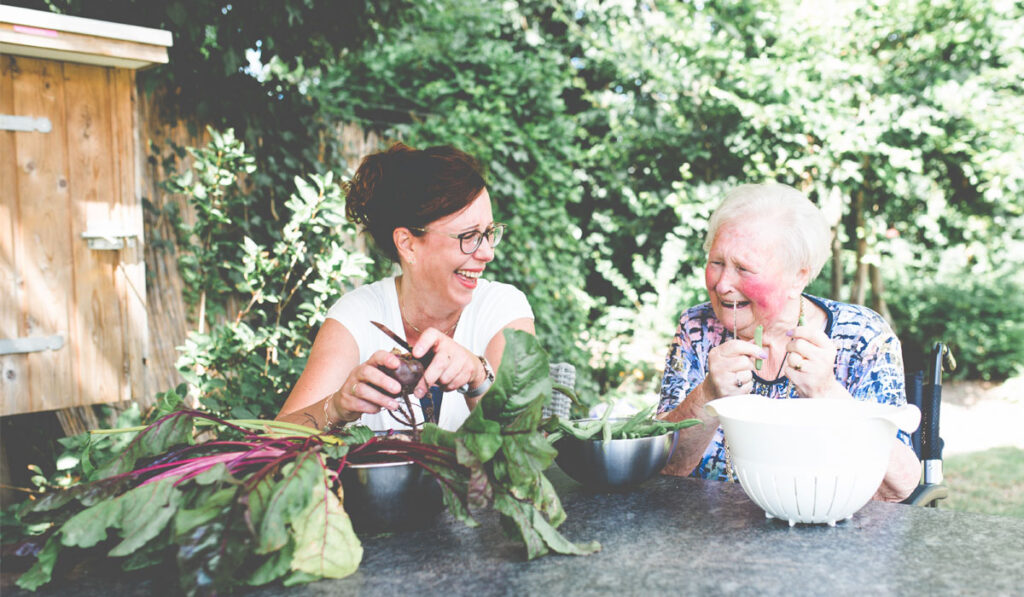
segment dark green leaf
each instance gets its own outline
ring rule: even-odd
[[[282,468],[283,477],[274,487],[267,500],[267,504],[260,528],[258,542],[254,553],[265,554],[282,548],[288,542],[288,527],[295,523],[295,517],[304,511],[310,502],[313,487],[324,483],[324,471],[315,453],[301,452],[294,461]]]
[[[181,494],[174,485],[175,479],[170,478],[141,486],[125,494],[115,501],[121,502],[118,524],[123,540],[107,554],[113,557],[129,555],[140,549],[163,530],[176,513],[178,505],[181,500]]]
[[[80,512],[68,520],[61,528],[62,544],[69,547],[76,547],[87,548],[96,545],[107,538],[107,528],[119,528],[121,513],[121,502],[120,498],[101,502]]]
[[[99,469],[99,475],[103,477],[109,477],[129,472],[133,469],[137,460],[143,457],[162,454],[174,446],[191,444],[193,440],[193,422],[192,415],[185,411],[179,411],[160,419],[139,433],[122,453]]]
[[[33,591],[42,586],[50,582],[60,549],[60,536],[59,533],[50,537],[39,554],[36,563],[27,571],[18,578],[16,582],[19,587]]]
[[[288,543],[279,550],[273,552],[245,581],[247,585],[256,586],[267,584],[278,580],[290,571],[293,557],[294,548],[294,544]]]
[[[295,549],[291,565],[293,570],[327,578],[342,578],[355,572],[362,558],[362,547],[354,532],[349,518],[337,496],[321,482],[310,488],[312,498],[308,508],[293,520]]]
[[[223,514],[228,506],[234,501],[239,491],[238,487],[227,487],[214,492],[208,495],[204,493],[194,509],[179,509],[174,520],[174,530],[176,536],[188,534],[197,527],[206,523]]]
[[[234,574],[252,551],[252,537],[248,532],[238,506],[233,506],[225,509],[223,515],[195,528],[188,534],[177,539],[178,546],[177,559],[182,588],[190,595],[215,593],[232,585]]]

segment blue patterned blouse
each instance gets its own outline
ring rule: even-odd
[[[901,347],[898,338],[880,315],[866,307],[815,297],[804,293],[804,297],[823,309],[827,315],[825,332],[836,345],[835,377],[855,399],[900,405],[907,403]],[[710,350],[732,336],[716,317],[709,303],[702,303],[684,312],[668,355],[662,383],[659,413],[673,410],[706,376]],[[691,476],[708,479],[727,480],[723,433],[720,427]],[[752,393],[778,399],[798,397],[796,389],[786,377],[770,380],[763,379],[755,373]],[[909,434],[899,431],[899,437],[905,444],[910,444]]]

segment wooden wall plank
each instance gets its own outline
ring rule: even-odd
[[[165,90],[139,96],[138,112],[144,168],[141,182],[143,196],[149,199],[154,208],[144,213],[147,243],[145,247],[149,333],[148,382],[154,392],[162,392],[175,387],[185,381],[174,365],[179,355],[176,348],[184,344],[188,330],[195,328],[190,323],[182,292],[183,283],[178,268],[174,224],[165,212],[169,204],[175,204],[185,223],[194,223],[193,211],[183,196],[168,193],[159,185],[176,171],[183,172],[191,162],[191,156],[179,157],[173,147],[200,146],[206,143],[208,135],[203,124],[184,119],[174,111],[175,96]]]
[[[148,334],[143,215],[138,178],[139,162],[136,158],[137,130],[134,105],[137,100],[134,71],[115,69],[111,73],[113,85],[113,114],[115,150],[115,165],[119,168],[117,176],[122,213],[122,226],[135,235],[135,239],[121,251],[121,262],[116,277],[123,313],[123,335],[124,357],[122,387],[122,400],[136,400],[144,408],[153,402],[147,386],[146,355],[148,348]]]
[[[14,114],[50,118],[52,125],[51,133],[15,132],[15,154],[17,174],[18,227],[15,268],[21,278],[19,335],[24,336],[47,336],[59,334],[65,338],[64,348],[17,356],[25,362],[27,395],[4,414],[52,410],[66,406],[72,395],[71,358],[74,339],[71,333],[69,318],[73,280],[68,239],[70,195],[66,152],[62,142],[66,101],[61,63],[40,60],[13,58]]]
[[[120,257],[118,251],[92,251],[80,236],[86,231],[119,226],[121,216],[114,164],[109,153],[113,150],[110,75],[110,68],[73,64],[64,64],[66,95],[76,100],[67,104],[67,141],[72,202],[71,240],[75,277],[74,283],[75,311],[72,323],[78,340],[74,344],[74,373],[76,393],[72,405],[82,405],[118,401],[121,397],[120,385],[123,362],[123,322],[114,280]]]
[[[0,338],[16,338],[22,334],[19,327],[22,290],[21,281],[16,268],[19,230],[16,225],[18,221],[18,194],[15,131],[0,131],[0,155],[4,156],[0,161]],[[0,355],[0,414],[9,414],[28,401],[25,359],[19,355]],[[14,114],[14,71],[17,66],[14,58],[0,54],[0,114]],[[0,482],[7,483],[4,478]]]

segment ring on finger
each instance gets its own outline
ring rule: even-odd
[[[790,360],[790,365],[794,370],[798,371],[802,370],[802,362],[800,361],[793,363],[793,356],[795,356],[796,355],[792,355],[789,360]]]
[[[744,384],[739,375],[737,375],[735,379],[735,384],[738,388],[743,386]]]
[[[356,389],[359,382],[354,382],[351,387],[350,392],[352,395],[356,395]]]

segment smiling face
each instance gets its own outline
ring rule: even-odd
[[[781,234],[791,233],[772,223],[756,219],[750,222],[740,222],[721,226],[711,245],[705,270],[705,282],[711,304],[718,319],[731,331],[735,326],[738,334],[750,338],[756,325],[761,324],[767,328],[791,326],[793,322],[783,320],[784,314],[795,305],[807,281],[807,270],[794,268],[778,248]]]
[[[417,237],[410,234],[400,246],[403,268],[413,283],[420,300],[436,305],[438,312],[448,308],[457,308],[467,306],[487,264],[494,259],[494,251],[485,237],[475,252],[469,255],[462,252],[459,239],[448,237],[475,230],[483,231],[493,224],[493,216],[489,194],[485,189],[462,210],[429,223],[425,226],[430,232]]]

